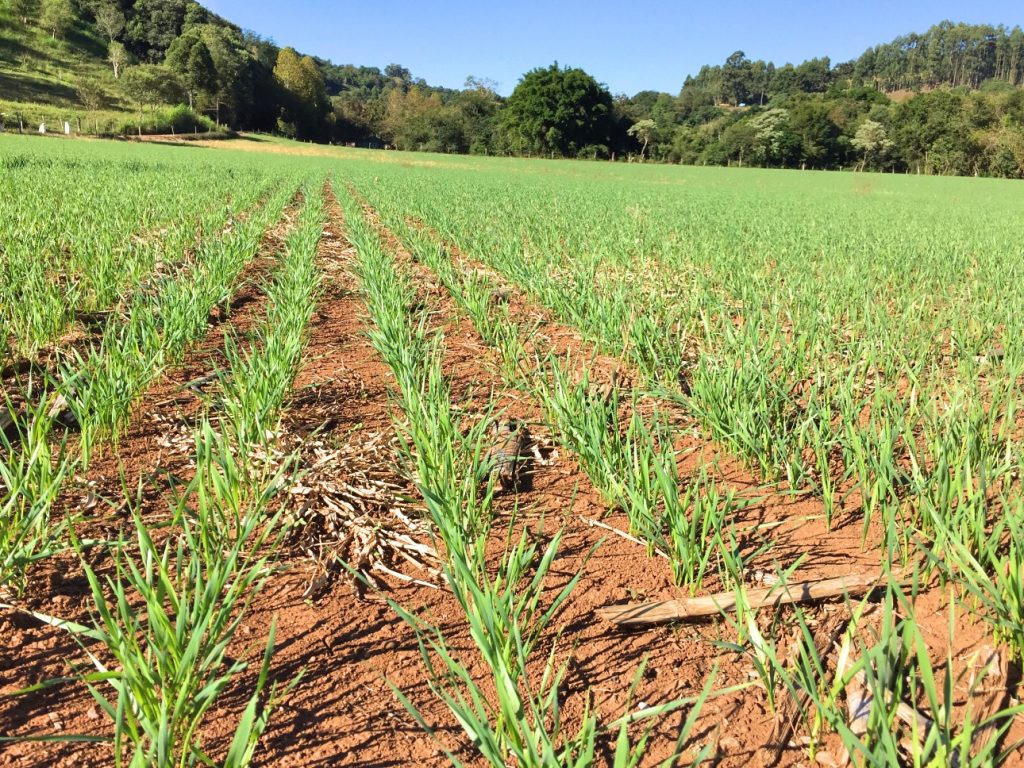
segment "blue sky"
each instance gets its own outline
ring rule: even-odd
[[[868,47],[911,31],[921,31],[944,19],[977,23],[1024,24],[1024,6],[1017,0],[888,0],[818,0],[766,0],[762,2],[657,0],[636,4],[609,0],[525,1],[513,3],[460,0],[441,2],[396,0],[386,3],[345,0],[207,0],[206,5],[231,21],[298,50],[340,62],[382,67],[395,61],[436,86],[461,87],[468,75],[498,81],[500,93],[509,94],[525,71],[554,62],[582,67],[617,94],[649,89],[677,92],[687,74],[694,74],[704,63],[721,63],[732,51],[743,50],[749,58],[795,63],[816,56],[829,55],[834,62],[855,58]]]

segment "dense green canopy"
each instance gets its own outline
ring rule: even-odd
[[[579,68],[560,68],[557,62],[548,67],[535,69],[524,75],[506,104],[501,123],[509,148],[522,153],[549,154],[568,156],[598,152],[607,153],[611,138],[613,104],[610,93],[592,77]]]

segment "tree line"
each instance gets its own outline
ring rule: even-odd
[[[462,89],[435,88],[399,64],[377,67],[342,65],[302,54],[231,24],[192,0],[11,0],[16,18],[60,38],[76,25],[97,36],[106,50],[112,96],[140,107],[182,103],[221,124],[240,129],[270,131],[305,140],[455,153],[627,159],[682,163],[828,169],[844,168],[1024,177],[1024,33],[1017,27],[940,23],[923,34],[910,34],[870,49],[854,61],[834,64],[826,57],[785,65],[749,59],[741,50],[685,79],[678,94],[650,91],[616,96],[584,70],[554,64],[525,73],[509,98],[500,97],[491,81],[469,77]]]

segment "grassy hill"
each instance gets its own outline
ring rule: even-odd
[[[80,106],[76,91],[77,85],[83,80],[89,80],[100,86],[111,103],[119,103],[120,97],[112,73],[106,62],[106,44],[91,25],[78,20],[62,39],[53,39],[49,33],[37,27],[20,25],[8,9],[0,8],[0,91],[8,101],[33,103],[59,107]]]
[[[38,27],[21,24],[6,7],[0,5],[0,124],[8,131],[17,131],[22,124],[25,131],[35,131],[41,122],[57,130],[67,120],[75,131],[83,133],[127,133],[136,130],[140,123],[144,132],[168,132],[167,110],[147,111],[140,117],[124,94],[106,59],[107,44],[91,23],[78,18],[60,39]],[[99,106],[89,107],[81,92],[86,87],[97,95]]]

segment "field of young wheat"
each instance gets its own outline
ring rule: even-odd
[[[1024,658],[1024,497],[1022,493],[1024,346],[1024,187],[1005,181],[431,156],[320,148],[254,138],[210,145],[148,145],[0,136],[0,368],[0,765],[676,765],[1014,765],[1024,761],[1020,666]]]

